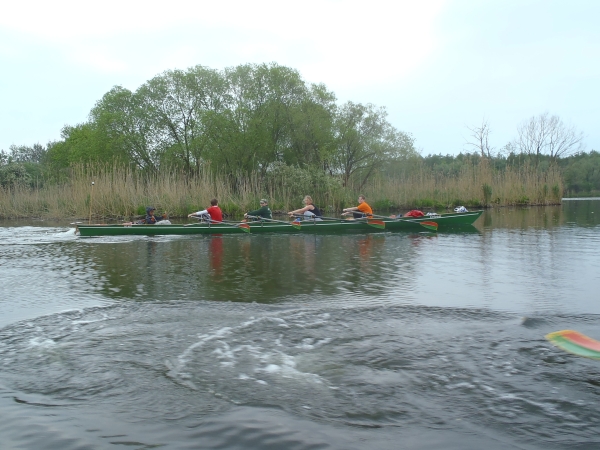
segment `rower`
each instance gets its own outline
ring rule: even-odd
[[[248,218],[248,216],[261,217],[267,219],[272,219],[272,212],[268,206],[268,203],[266,199],[261,199],[259,203],[260,203],[260,208],[256,210],[250,211],[244,214],[244,218]]]
[[[319,208],[313,204],[313,201],[311,196],[306,195],[303,200],[303,202],[305,205],[304,207],[287,213],[292,217],[296,215],[303,215],[307,218],[311,218],[315,220],[322,220],[321,218],[322,214]]]
[[[359,205],[355,207],[351,207],[343,209],[342,215],[345,216],[352,214],[355,219],[357,218],[372,217],[372,210],[370,206],[366,203],[366,199],[364,195],[359,195],[358,200]]]
[[[153,225],[159,223],[163,221],[166,221],[166,214],[163,214],[162,218],[157,218],[155,215],[155,208],[153,207],[147,207],[146,210],[146,216],[144,220],[137,222],[139,224],[149,224]]]
[[[218,202],[216,198],[213,198],[210,202],[211,206],[204,210],[189,214],[188,218],[194,217],[199,218],[206,218],[213,223],[217,223],[222,222],[222,212],[219,206],[218,207]]]

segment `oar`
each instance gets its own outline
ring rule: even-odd
[[[369,217],[365,217],[361,218],[353,219],[354,220],[365,220],[367,224],[375,228],[384,229],[385,227],[385,222],[379,220],[375,220]],[[320,216],[314,217],[324,220],[329,220],[339,222],[346,222],[345,219]],[[306,216],[302,215],[293,215],[296,217],[302,217],[309,221],[312,219],[315,221],[312,216],[307,218]]]
[[[550,333],[545,336],[552,344],[566,351],[576,355],[594,359],[600,359],[600,342],[576,331],[570,330],[563,330],[551,333]]]
[[[250,231],[250,226],[246,223],[236,223],[221,221],[223,222],[215,222],[210,224],[213,225],[219,225],[221,224],[238,228],[247,233],[251,232]],[[197,224],[187,224],[183,226],[185,227],[192,226]]]
[[[438,223],[437,222],[429,221],[423,221],[418,223],[425,228],[429,229],[433,231],[437,231],[438,227]]]
[[[294,217],[299,217],[305,219],[305,220],[309,220],[318,218],[323,220],[340,221],[344,221],[344,219],[340,218],[336,218],[321,216],[306,216],[302,214],[294,214]]]
[[[366,221],[367,224],[372,227],[380,229],[385,229],[385,222],[377,219],[378,217],[383,218],[382,216],[376,216],[371,214],[370,216],[361,217],[357,218],[353,218],[352,220],[357,221]]]
[[[301,229],[301,226],[299,222],[294,222],[284,221],[266,218],[259,216],[247,216],[248,218],[257,219],[263,221],[268,221],[276,223],[280,223],[293,226],[293,227],[297,229]]]
[[[410,222],[417,223],[425,228],[433,231],[437,231],[438,227],[438,223],[433,221],[416,221],[416,220],[403,217],[399,217],[393,218],[382,216],[377,215],[373,215],[373,217],[391,220],[400,220]]]

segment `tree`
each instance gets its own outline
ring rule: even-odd
[[[317,167],[323,170],[329,170],[336,150],[333,126],[336,109],[334,94],[328,91],[324,85],[319,84],[311,86],[306,96],[298,106],[290,113],[290,146],[286,155],[285,163],[301,167]]]
[[[552,160],[569,155],[582,150],[583,132],[578,132],[574,126],[568,126],[556,115],[551,116],[546,112],[538,116],[534,116],[522,123],[518,128],[518,135],[516,145],[521,152],[535,157],[537,165],[541,154],[545,154],[550,156]]]
[[[122,163],[130,161],[127,152],[119,143],[119,139],[114,139],[113,135],[97,122],[89,122],[71,126],[65,125],[61,131],[62,140],[49,144],[45,160],[56,176],[63,169],[75,164],[101,163],[111,165],[115,163]]]
[[[347,186],[351,178],[357,178],[359,191],[363,187],[369,178],[387,161],[415,155],[414,140],[410,135],[395,130],[387,121],[385,108],[377,108],[371,104],[364,105],[348,102],[340,108],[336,116],[335,127],[337,146],[333,166],[334,171],[341,174],[343,185]]]
[[[565,165],[563,171],[564,177],[567,189],[574,192],[587,192],[600,191],[600,153],[593,150],[588,154],[584,152],[575,155],[560,162]]]
[[[480,153],[483,158],[491,158],[493,149],[489,144],[489,135],[491,131],[487,120],[483,117],[481,125],[472,127],[467,126],[467,129],[471,132],[470,136],[471,140],[467,141],[466,144],[476,149]]]
[[[149,118],[148,106],[139,95],[119,86],[115,86],[97,103],[90,113],[90,131],[96,131],[103,142],[97,141],[105,152],[117,156],[125,162],[132,162],[140,168],[152,171],[158,170],[160,157],[156,150],[158,146],[155,128]]]
[[[227,84],[223,111],[213,118],[212,135],[212,144],[206,157],[210,160],[211,166],[230,174],[258,172],[263,177],[276,162],[305,167],[315,165],[323,166],[327,151],[331,146],[332,113],[335,97],[321,85],[307,86],[296,70],[274,64],[246,65],[225,69],[223,76]]]
[[[24,184],[25,185],[31,183],[31,177],[22,163],[16,162],[10,162],[6,164],[0,165],[0,187],[6,188],[20,184]]]
[[[170,165],[181,160],[187,173],[199,171],[205,151],[210,144],[211,117],[222,112],[225,84],[218,72],[201,66],[197,66],[184,71],[179,70],[168,71],[144,84],[136,93],[146,113],[145,118],[151,125],[154,147],[152,151]]]
[[[20,146],[12,145],[9,147],[10,153],[10,158],[14,161],[19,162],[36,163],[40,163],[44,157],[47,151],[46,147],[38,143],[37,143],[30,147],[23,145]]]

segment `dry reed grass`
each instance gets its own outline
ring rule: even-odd
[[[269,197],[272,210],[287,210],[299,207],[300,199],[289,195],[285,186],[263,186],[257,176],[238,177],[231,183],[206,171],[191,179],[176,171],[142,178],[130,169],[117,167],[89,169],[74,167],[68,182],[61,184],[47,184],[38,190],[23,186],[0,189],[0,218],[42,217],[47,218],[88,218],[92,198],[91,210],[93,218],[128,218],[144,214],[146,206],[151,205],[172,217],[185,217],[188,213],[205,208],[213,197],[218,198],[221,207],[226,213],[237,214],[256,208],[261,197]],[[561,203],[563,184],[558,168],[552,166],[546,173],[538,173],[534,167],[510,167],[502,172],[494,171],[484,162],[477,165],[466,165],[458,177],[445,176],[434,173],[423,167],[393,179],[375,178],[364,190],[370,204],[378,209],[393,208],[432,207],[441,208],[461,204],[468,206],[510,205],[521,204],[544,205]],[[307,193],[328,209],[338,211],[359,194],[350,186],[339,192],[317,192]]]
[[[369,195],[374,204],[387,202],[392,207],[449,207],[458,205],[475,206],[505,206],[521,204],[536,205],[560,204],[563,192],[563,182],[559,169],[554,166],[544,173],[539,173],[533,166],[509,167],[503,171],[494,171],[484,159],[479,165],[466,164],[458,176],[444,176],[422,167],[407,174],[401,174],[396,179],[376,179],[369,188]]]

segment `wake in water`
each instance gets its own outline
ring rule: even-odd
[[[30,245],[65,242],[76,240],[75,228],[57,227],[39,227],[26,226],[22,227],[0,227],[0,245]]]
[[[252,304],[179,302],[169,304],[137,303],[67,312],[13,325],[0,330],[0,383],[22,394],[20,401],[27,402],[27,392],[37,393],[32,402],[65,405],[77,404],[85,412],[91,407],[124,421],[169,424],[183,431],[213,416],[232,413],[237,407],[276,408],[292,417],[326,426],[408,432],[414,427],[479,435],[506,443],[505,429],[511,429],[510,443],[538,447],[590,445],[598,439],[600,411],[594,396],[600,394],[600,372],[596,363],[561,352],[543,340],[546,332],[575,323],[592,329],[600,325],[598,318],[582,323],[580,317],[543,316],[524,320],[512,314],[470,309],[432,308],[412,306],[320,307],[302,304],[292,308]]]

